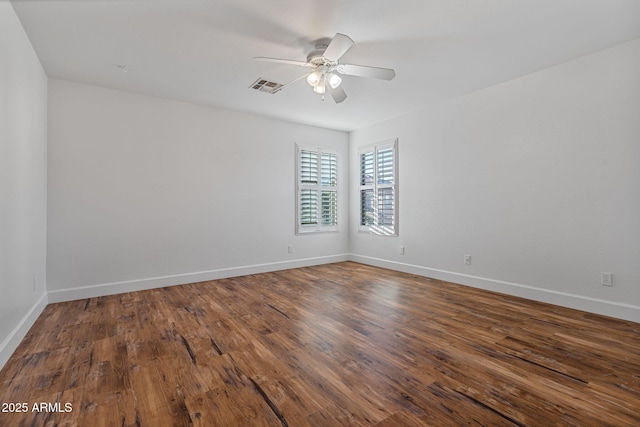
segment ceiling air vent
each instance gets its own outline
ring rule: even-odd
[[[273,94],[279,91],[283,85],[275,82],[272,82],[262,78],[258,78],[250,87],[251,88],[260,91]]]

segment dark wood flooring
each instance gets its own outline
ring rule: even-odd
[[[226,426],[528,426],[640,426],[640,324],[605,317],[350,262],[346,262],[48,305],[0,374],[0,401],[9,412],[0,412],[0,426]]]

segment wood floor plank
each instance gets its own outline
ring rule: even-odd
[[[344,262],[122,294],[48,305],[0,373],[0,402],[25,402],[28,412],[0,412],[0,426],[278,426],[552,426],[640,426],[640,324],[351,262]]]

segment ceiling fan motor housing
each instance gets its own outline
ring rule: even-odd
[[[307,55],[307,62],[312,64],[316,66],[329,65],[335,65],[324,57],[324,53],[328,47],[325,45],[319,45]]]

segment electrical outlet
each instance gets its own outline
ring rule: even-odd
[[[604,286],[613,286],[612,281],[612,273],[606,272],[601,272],[601,285]]]
[[[464,264],[466,265],[470,265],[471,263],[471,255],[467,254],[468,255],[464,255]]]
[[[288,253],[293,253],[293,245],[288,245]]]
[[[405,248],[404,246],[400,246],[400,247],[399,251],[400,255],[404,255],[405,253]]]

